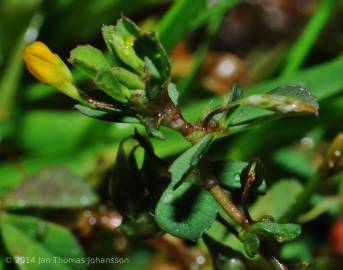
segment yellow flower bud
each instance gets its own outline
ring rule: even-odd
[[[45,83],[55,87],[65,94],[77,100],[81,101],[78,91],[74,83],[72,75],[70,71],[66,65],[57,54],[52,53],[48,47],[43,43],[39,41],[35,41],[25,48],[22,54],[24,60],[28,69],[33,76],[39,80]]]

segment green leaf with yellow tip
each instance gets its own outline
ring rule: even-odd
[[[142,73],[144,65],[144,61],[139,57],[137,55],[133,47],[135,40],[139,35],[139,30],[137,26],[132,22],[126,18],[121,18],[123,19],[118,20],[116,26],[103,26],[102,29],[103,38],[114,59],[115,63],[118,65],[122,63],[126,64],[137,72]]]

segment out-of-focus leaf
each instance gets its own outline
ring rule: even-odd
[[[204,234],[203,237],[204,241],[210,252],[212,257],[213,265],[215,270],[244,270],[246,269],[245,258],[238,252],[234,250],[229,247],[222,244],[222,243],[218,242],[206,234]]]
[[[93,175],[95,171],[99,171],[99,160],[106,163],[102,166],[108,166],[112,165],[113,157],[117,150],[117,146],[109,144],[103,145],[96,144],[91,147],[64,155],[60,156],[31,156],[25,157],[20,160],[21,167],[19,168],[14,164],[10,162],[5,163],[0,166],[0,173],[1,177],[0,186],[0,197],[3,197],[7,193],[15,188],[25,177],[20,168],[22,168],[29,175],[37,173],[47,167],[57,167],[62,166],[83,177]],[[126,137],[131,134],[128,131],[128,134],[124,135]],[[132,135],[133,129],[131,133]],[[112,135],[116,135],[112,133]]]
[[[284,243],[281,248],[280,253],[281,257],[287,260],[291,260],[310,261],[313,259],[313,255],[314,239],[310,239],[302,234],[302,237],[290,242]]]
[[[73,107],[76,109],[81,113],[89,117],[90,117],[103,120],[112,122],[127,123],[140,123],[139,119],[138,119],[133,116],[128,116],[125,112],[125,115],[122,111],[118,110],[109,110],[107,111],[95,109],[84,105],[78,104]]]
[[[190,6],[189,1],[185,0],[177,0],[174,4],[168,11],[159,24],[157,30],[163,44],[168,52],[170,52],[174,45],[180,40],[189,32],[193,31],[198,27],[204,24],[212,17],[216,15],[221,11],[228,10],[240,1],[233,0],[223,0],[211,2],[204,0],[193,1]]]
[[[257,235],[253,233],[249,232],[245,234],[242,240],[244,245],[244,249],[246,253],[249,257],[251,257],[255,256],[258,252],[260,245],[260,241]]]
[[[54,270],[77,270],[86,269],[86,263],[82,263],[85,258],[82,248],[72,234],[65,228],[50,222],[31,216],[24,216],[6,214],[1,217],[1,231],[5,246],[11,256],[19,258],[30,258],[30,263],[17,264],[18,268],[22,270],[42,270],[48,268]],[[39,264],[37,260],[44,258],[48,262]],[[36,260],[34,263],[32,260]]]
[[[142,0],[136,1],[132,4],[128,5],[127,0],[114,0],[96,1],[72,0],[67,9],[60,10],[58,17],[64,19],[59,21],[59,24],[53,24],[54,28],[53,34],[50,38],[51,40],[51,44],[56,44],[57,47],[63,47],[64,44],[71,40],[89,40],[100,29],[102,25],[112,23],[117,18],[123,15],[129,16],[138,15],[148,11],[152,8],[160,6],[165,3],[165,0]],[[50,28],[47,27],[46,31],[51,31],[51,24],[49,24]],[[81,27],[79,26],[87,26],[88,27]]]
[[[125,141],[120,144],[115,165],[110,182],[110,192],[111,198],[115,207],[123,216],[123,222],[121,229],[127,234],[134,237],[150,237],[160,233],[160,229],[157,225],[151,213],[153,211],[157,201],[156,197],[161,195],[160,187],[163,183],[162,179],[158,178],[156,174],[145,172],[147,179],[140,172],[135,159],[135,150],[138,144],[134,141]],[[155,172],[158,170],[154,165],[150,170]]]
[[[208,21],[207,30],[206,35],[202,39],[202,41],[194,52],[193,57],[192,65],[189,71],[186,75],[179,79],[177,83],[177,87],[179,91],[181,96],[186,93],[186,92],[194,81],[201,70],[204,61],[209,52],[219,30],[226,13],[225,9],[221,10],[218,10],[216,14],[215,12]],[[202,15],[205,12],[201,12]]]
[[[132,152],[137,143],[133,141],[122,141],[119,147],[117,156],[115,164],[110,182],[110,194],[115,207],[123,215],[129,217],[133,217],[144,211],[146,207],[144,204],[144,193],[145,195],[144,185],[138,174],[138,169],[135,163],[130,163],[129,159]]]
[[[242,187],[241,180],[241,174],[244,169],[248,166],[247,162],[240,161],[236,161],[232,160],[233,161],[225,161],[213,162],[212,165],[213,170],[215,175],[221,186],[231,191],[240,191]],[[263,178],[263,181],[256,191],[259,193],[264,193],[266,188],[265,180]]]
[[[317,218],[324,213],[327,212],[332,209],[340,209],[340,205],[342,205],[343,204],[343,200],[341,197],[337,196],[338,197],[332,196],[327,196],[321,200],[311,209],[308,212],[304,213],[297,218],[297,222],[302,223],[306,223],[311,221]]]
[[[281,224],[273,222],[264,221],[260,221],[255,223],[252,225],[253,230],[260,231],[264,232],[271,235],[279,242],[283,242],[292,240],[299,236],[301,232],[301,226],[297,224]]]
[[[292,172],[297,174],[303,177],[308,178],[312,176],[316,173],[316,169],[310,161],[310,154],[305,151],[300,149],[284,148],[274,152],[273,157],[276,162]]]
[[[22,72],[23,64],[21,56],[22,52],[26,46],[36,38],[42,24],[43,16],[37,13],[33,15],[33,10],[28,12],[32,8],[39,5],[39,1],[31,1],[26,8],[22,8],[8,6],[4,3],[1,3],[0,11],[0,15],[2,18],[0,29],[1,44],[0,49],[0,127],[2,131],[2,136],[7,136],[11,131],[11,123],[7,121],[11,118],[14,111],[18,105],[16,102],[16,96]],[[30,19],[24,27],[24,29],[20,29],[20,36],[12,36],[18,40],[10,42],[10,51],[6,53],[2,51],[7,49],[6,47],[9,40],[5,37],[8,35],[10,40],[12,40],[11,34],[16,33],[15,28],[17,28],[17,22],[23,20],[23,17],[18,18],[18,16],[22,16],[26,19],[27,15],[29,15]],[[16,18],[10,25],[6,26],[7,20],[12,17]],[[9,54],[9,58],[5,63],[7,64],[2,68],[2,61],[5,60]],[[24,10],[28,8],[24,13],[15,15],[20,9]],[[8,13],[7,16],[2,16],[3,13]],[[11,32],[7,30],[11,28]]]
[[[71,151],[73,147],[80,144],[79,140],[83,132],[87,130],[92,122],[94,125],[96,120],[85,117],[77,112],[51,111],[36,110],[32,111],[27,111],[22,117],[19,126],[20,131],[17,135],[17,146],[25,151],[29,151],[32,153],[47,153],[57,155]],[[102,128],[105,128],[103,123],[98,122],[96,125],[102,125]],[[97,129],[93,129],[94,133]]]
[[[281,71],[282,76],[286,77],[294,73],[298,69],[299,69],[305,60],[321,33],[326,23],[333,17],[331,16],[335,9],[336,5],[334,0],[322,0],[318,6],[315,13],[310,19],[303,31],[303,32],[294,44],[289,53],[285,67],[282,72]]]
[[[265,196],[259,198],[255,204],[250,208],[252,217],[256,220],[260,219],[265,215],[272,216],[277,221],[288,209],[295,201],[297,197],[303,189],[302,185],[298,181],[291,179],[283,179],[275,183],[267,192]]]
[[[160,227],[167,232],[175,236],[190,240],[196,240],[211,226],[215,219],[217,214],[217,203],[209,193],[190,183],[184,182],[174,190],[172,184],[167,188],[161,197],[157,205],[155,212],[155,218]]]
[[[4,205],[8,208],[25,208],[29,207],[40,208],[73,208],[86,207],[95,204],[97,201],[97,195],[92,190],[90,186],[81,177],[62,168],[53,168],[49,169],[46,169],[36,174],[29,177],[19,184],[19,186],[8,194],[4,200]]]
[[[177,185],[178,182],[181,181],[184,176],[197,165],[200,160],[211,144],[214,138],[212,134],[207,134],[196,144],[179,156],[173,163],[169,169],[169,171],[171,174],[172,181],[171,184],[173,186]]]
[[[91,78],[94,79],[98,72],[110,69],[110,66],[106,58],[101,51],[95,48],[90,45],[80,45],[73,49],[70,54],[69,62],[81,71]]]

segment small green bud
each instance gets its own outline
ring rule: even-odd
[[[127,101],[131,94],[128,88],[124,85],[115,77],[111,71],[112,70],[106,70],[98,73],[94,81],[97,87],[98,87],[112,97],[117,100],[121,102],[127,102]]]
[[[139,76],[134,73],[127,70],[123,68],[119,67],[113,67],[112,70],[113,75],[123,84],[127,86],[130,89],[136,89],[145,90],[145,81]]]
[[[129,35],[128,32],[119,31],[117,27],[113,26],[103,26],[102,31],[104,39],[108,47],[114,56],[116,63],[118,58],[124,63],[131,67],[136,71],[141,72],[144,66],[144,61],[138,57],[133,47],[135,39],[134,35]]]

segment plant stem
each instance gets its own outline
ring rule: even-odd
[[[231,218],[242,228],[247,231],[249,230],[250,226],[249,221],[245,214],[240,210],[232,200],[228,194],[221,188],[212,171],[210,165],[207,160],[202,160],[202,161],[199,167],[200,171],[205,187],[212,195],[219,204],[228,215]],[[276,270],[288,270],[288,267],[279,261],[277,257],[273,255],[272,249],[268,247],[268,243],[261,242],[261,247],[259,253],[261,257],[265,260]]]
[[[197,129],[194,125],[186,121],[180,111],[173,103],[169,101],[165,106],[162,115],[163,118],[162,121],[164,125],[175,130],[179,132],[185,137],[189,135]]]
[[[210,192],[215,199],[227,214],[239,225],[245,229],[249,228],[249,224],[248,220],[244,214],[235,204],[231,199],[229,195],[221,188],[212,171],[209,163],[204,159],[199,166],[205,188]]]
[[[248,231],[250,227],[249,220],[245,214],[240,210],[232,200],[228,193],[223,190],[220,186],[212,171],[210,163],[204,158],[203,158],[200,163],[199,167],[201,178],[206,189],[211,193],[213,197],[227,214],[231,218],[244,230]],[[177,107],[170,101],[165,103],[165,108],[162,115],[162,121],[164,125],[173,129],[179,132],[186,137],[195,131],[200,127],[187,122],[182,115],[178,107]],[[260,256],[265,260],[276,270],[288,270],[288,267],[279,261],[278,258],[273,255],[272,249],[265,248],[266,243],[260,248]],[[193,144],[195,142],[189,141]]]
[[[247,219],[243,213],[238,208],[231,199],[226,192],[225,193],[221,187],[220,187],[218,183],[214,184],[209,190],[212,195],[224,210],[236,223],[244,228],[247,228],[249,223]]]

